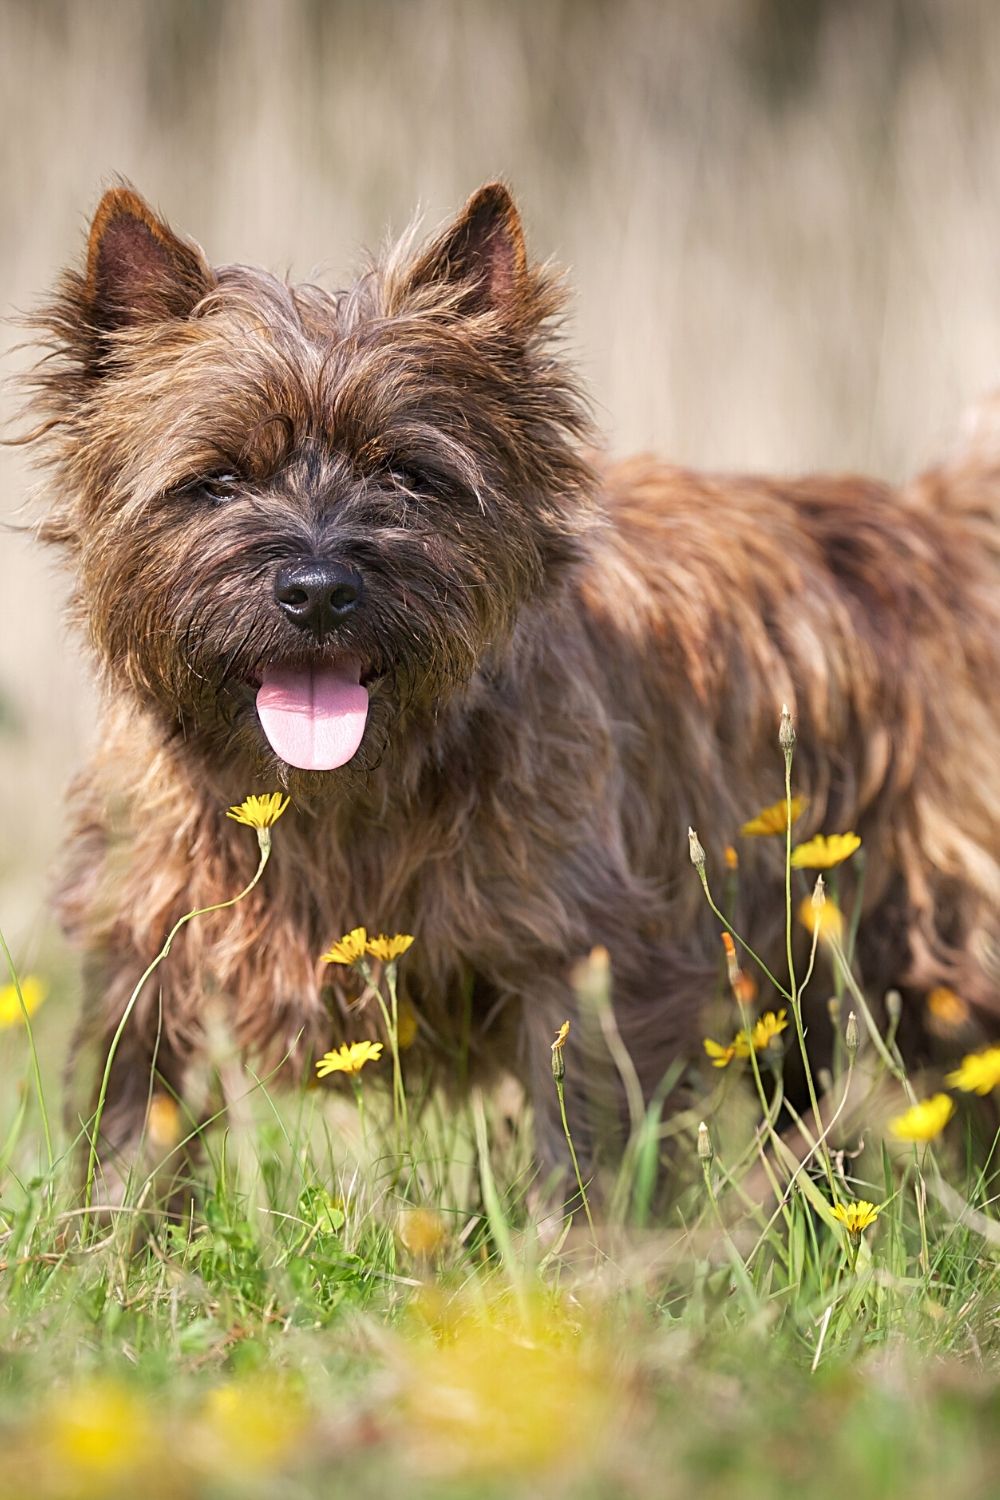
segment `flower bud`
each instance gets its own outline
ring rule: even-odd
[[[825,882],[821,873],[817,878],[811,897],[811,903],[813,911],[817,912],[821,911],[824,906],[826,901],[825,888]]]
[[[831,1022],[835,1029],[839,1026],[842,1009],[841,997],[832,994],[827,1001],[827,1006],[828,1012]]]
[[[695,830],[689,826],[688,832],[690,860],[699,873],[705,869],[706,857],[704,849]]]
[[[900,1022],[902,1003],[900,992],[895,989],[890,989],[885,996],[886,1011],[890,1024],[895,1027]]]
[[[706,1123],[703,1121],[699,1123],[697,1135],[697,1154],[700,1161],[707,1163],[711,1161],[714,1154],[714,1150],[711,1139],[709,1129]]]
[[[790,754],[796,742],[795,731],[787,704],[782,705],[779,733],[779,744],[786,756]]]
[[[844,1040],[847,1051],[852,1055],[857,1052],[860,1044],[860,1032],[856,1012],[850,1011],[847,1021]]]

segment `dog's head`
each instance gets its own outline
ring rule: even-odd
[[[42,535],[71,549],[77,573],[76,605],[107,673],[215,761],[239,760],[307,795],[329,791],[376,765],[388,745],[424,725],[500,660],[522,610],[556,595],[588,522],[589,474],[578,445],[588,423],[577,389],[553,350],[554,323],[562,298],[557,279],[526,261],[520,218],[507,189],[492,183],[475,194],[455,221],[423,247],[405,239],[341,294],[286,284],[257,269],[211,268],[196,245],[179,237],[129,188],[107,192],[92,225],[85,271],[68,273],[42,321],[55,343],[35,374],[35,399],[55,476],[55,495]]]

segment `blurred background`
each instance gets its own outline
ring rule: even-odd
[[[1000,381],[1000,10],[994,0],[0,0],[0,298],[9,314],[29,307],[82,248],[88,218],[111,175],[124,174],[216,261],[243,260],[336,283],[389,228],[402,230],[418,205],[433,225],[487,177],[504,175],[518,192],[534,253],[568,265],[576,290],[571,339],[612,448],[654,447],[675,460],[715,468],[861,468],[886,477],[904,476],[942,448],[969,402]],[[57,843],[62,789],[85,752],[97,708],[84,661],[61,627],[59,567],[17,535],[0,531],[0,918],[22,966],[50,971],[61,963],[45,914],[46,871]],[[23,521],[33,480],[23,451],[0,450],[0,517]],[[25,366],[15,327],[3,327],[5,374]],[[16,392],[4,390],[3,417],[16,419]]]

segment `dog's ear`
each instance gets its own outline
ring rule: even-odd
[[[137,193],[126,187],[115,187],[104,193],[91,226],[86,273],[86,299],[91,319],[100,330],[110,332],[150,322],[187,316],[212,285],[212,274],[198,246],[179,238]]]
[[[460,214],[419,258],[410,275],[411,286],[442,282],[466,288],[462,308],[473,314],[492,310],[516,315],[527,293],[526,254],[521,218],[509,190],[499,181],[485,184],[469,200]]]

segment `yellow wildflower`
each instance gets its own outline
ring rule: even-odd
[[[951,1118],[955,1109],[954,1103],[945,1093],[939,1093],[915,1105],[888,1121],[887,1128],[889,1133],[898,1140],[914,1142],[927,1142],[939,1135]]]
[[[739,858],[737,850],[731,845],[726,845],[724,852],[724,860],[726,868],[731,871],[736,871],[739,867]]]
[[[845,1204],[838,1204],[832,1207],[831,1212],[833,1217],[843,1224],[849,1235],[857,1238],[874,1223],[881,1209],[881,1205],[877,1206],[865,1199]]]
[[[745,1032],[740,1031],[729,1045],[724,1046],[709,1038],[704,1039],[703,1044],[706,1053],[716,1068],[725,1068],[735,1059],[744,1059],[750,1055],[750,1045]]]
[[[946,1083],[967,1092],[974,1092],[980,1095],[986,1095],[1000,1084],[1000,1047],[994,1046],[974,1054],[966,1055],[959,1068],[946,1076]]]
[[[970,1020],[971,1014],[968,1004],[950,988],[943,986],[938,986],[929,993],[926,999],[926,1005],[930,1026],[941,1034],[959,1030]]]
[[[20,982],[20,989],[24,1004],[24,1011],[18,998],[17,987],[12,983],[0,986],[0,1030],[23,1024],[25,1010],[30,1018],[44,1001],[47,992],[46,985],[35,975],[26,975]]]
[[[150,1480],[149,1467],[157,1462],[158,1439],[147,1406],[122,1384],[99,1379],[61,1393],[48,1409],[44,1423],[44,1439],[38,1447],[53,1468],[59,1494],[70,1492],[62,1488],[71,1475],[73,1496],[86,1497],[126,1492],[124,1486],[128,1479],[141,1488]]]
[[[564,1048],[570,1029],[570,1021],[566,1020],[561,1025],[554,1041],[551,1045],[552,1052],[560,1051]]]
[[[411,1255],[418,1258],[431,1258],[444,1246],[448,1237],[446,1225],[441,1215],[432,1209],[422,1208],[407,1208],[400,1211],[397,1222],[397,1236],[404,1249]]]
[[[741,833],[746,836],[767,836],[785,833],[788,826],[788,806],[785,798],[761,810],[752,818],[742,825]],[[794,823],[805,809],[808,800],[803,797],[797,796],[791,798],[791,822]]]
[[[301,1441],[307,1413],[297,1393],[283,1382],[258,1376],[216,1387],[207,1393],[200,1415],[191,1432],[192,1457],[198,1468],[231,1479],[232,1474],[251,1475],[275,1469],[286,1461]]]
[[[536,1489],[562,1485],[567,1473],[586,1473],[620,1427],[622,1412],[618,1386],[607,1378],[611,1351],[583,1338],[571,1318],[561,1322],[548,1306],[524,1317],[500,1306],[457,1316],[449,1309],[447,1336],[411,1342],[402,1363],[399,1397],[402,1439],[409,1449],[409,1468],[439,1472],[458,1478],[500,1481],[523,1475]]]
[[[316,1064],[317,1075],[322,1078],[336,1072],[356,1075],[370,1061],[374,1062],[378,1060],[383,1050],[383,1043],[379,1042],[362,1041],[341,1045],[339,1049],[326,1053]]]
[[[814,869],[823,869],[830,868],[849,858],[861,845],[861,840],[853,831],[843,834],[827,836],[817,835],[807,842],[793,848],[790,859],[791,866],[795,868]]]
[[[332,945],[329,951],[322,955],[322,961],[348,966],[352,965],[365,956],[368,948],[367,930],[362,926],[354,929]]]
[[[397,934],[392,937],[381,934],[376,937],[368,939],[366,952],[385,963],[394,962],[408,950],[414,940],[413,935],[403,934]]]
[[[788,1027],[787,1012],[782,1008],[777,1014],[770,1012],[765,1013],[753,1026],[750,1034],[753,1047],[755,1051],[761,1051],[769,1047],[782,1031]]]
[[[843,912],[828,897],[819,905],[814,904],[813,896],[807,896],[802,901],[798,909],[799,920],[812,935],[818,931],[819,938],[828,940],[841,937],[844,926]]]
[[[230,807],[226,816],[241,824],[259,830],[270,828],[290,805],[288,796],[283,797],[279,792],[263,795],[249,795],[241,804]]]

